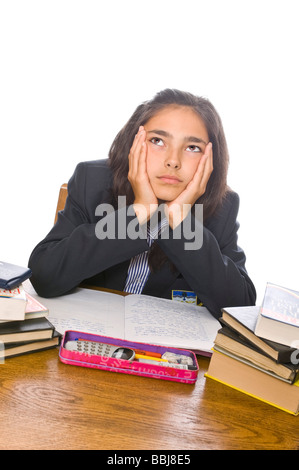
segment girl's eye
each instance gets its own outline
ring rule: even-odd
[[[154,137],[155,138],[150,139],[150,143],[151,142],[156,145],[159,146],[163,146],[163,144],[164,144],[162,139]]]
[[[191,152],[198,153],[202,151],[201,148],[195,145],[189,145],[186,150],[189,152]]]

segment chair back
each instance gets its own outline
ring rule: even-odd
[[[54,225],[56,223],[58,215],[58,212],[64,209],[66,200],[68,194],[67,185],[65,182],[60,188],[58,200],[55,217],[54,221]]]

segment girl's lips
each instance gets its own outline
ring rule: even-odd
[[[158,179],[166,183],[171,184],[176,184],[181,182],[182,181],[178,178],[174,176],[168,175],[163,175],[159,177],[158,178]]]

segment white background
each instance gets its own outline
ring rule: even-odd
[[[229,184],[241,197],[239,241],[247,256],[247,269],[257,288],[258,304],[262,298],[267,280],[299,291],[298,268],[298,133],[299,87],[298,48],[299,44],[297,0],[184,0],[108,0],[0,0],[0,185],[1,219],[0,260],[25,265],[33,248],[48,232],[53,224],[59,188],[72,174],[77,162],[106,157],[114,137],[140,103],[166,87],[178,88],[209,98],[222,117],[230,152]]]

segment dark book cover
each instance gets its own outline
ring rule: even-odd
[[[29,268],[16,265],[0,261],[0,288],[8,290],[12,290],[13,289],[21,284],[31,276],[31,271]]]
[[[260,307],[254,306],[250,307],[234,307],[226,308],[222,310],[223,315],[220,321],[223,324],[232,328],[236,331],[256,347],[267,354],[279,363],[290,363],[292,354],[296,349],[279,343],[261,338],[255,335],[255,329],[257,321],[259,315]]]
[[[6,359],[35,352],[38,352],[49,349],[53,349],[60,345],[62,335],[55,330],[52,338],[26,342],[8,343],[4,345],[3,349],[0,349],[0,359]]]
[[[237,355],[237,356],[244,357],[248,360],[269,370],[272,370],[275,374],[293,382],[296,380],[299,370],[299,364],[294,364],[290,362],[284,363],[279,363],[263,351],[256,347],[235,331],[225,325],[218,331],[214,346],[219,345],[223,348],[227,349]]]
[[[6,322],[0,325],[0,339],[3,343],[10,342],[27,341],[39,339],[43,339],[52,338],[55,330],[54,326],[50,323],[48,319],[44,317],[22,321],[18,321]]]

